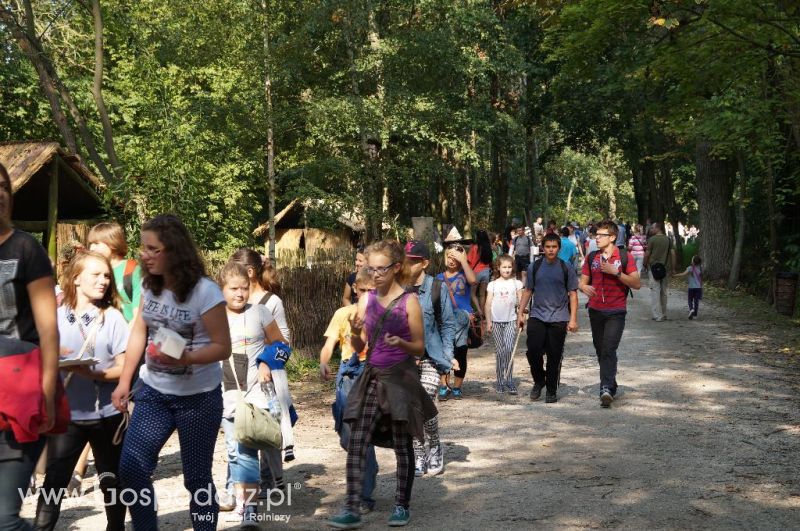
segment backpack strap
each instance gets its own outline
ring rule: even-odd
[[[588,281],[588,285],[592,285],[592,279],[591,268],[594,260],[599,251],[592,251],[587,258],[589,265],[590,274],[588,275],[589,279]]]
[[[441,291],[442,281],[438,279],[434,278],[432,283],[431,292],[431,297],[435,320],[438,328],[441,329],[442,325]]]
[[[266,304],[274,294],[271,291],[266,293],[258,303],[258,304],[262,305],[266,305]]]
[[[126,263],[123,275],[123,288],[128,299],[131,303],[133,300],[133,274],[138,263],[137,261],[132,259],[128,259]]]
[[[543,262],[544,258],[539,258],[529,266],[532,270],[531,271],[531,286],[527,288],[534,292],[535,290],[536,276]],[[562,270],[564,278],[564,284],[565,288],[568,288],[569,271],[566,263],[561,259],[557,258]]]

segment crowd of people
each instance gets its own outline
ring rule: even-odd
[[[158,529],[157,500],[152,479],[166,441],[177,431],[185,489],[191,494],[189,513],[194,530],[217,529],[220,510],[234,511],[243,528],[259,526],[257,500],[285,487],[283,465],[295,459],[293,425],[297,420],[285,368],[291,354],[291,334],[274,265],[253,249],[238,249],[212,280],[186,226],[174,215],[159,215],[142,225],[138,260],[130,260],[125,232],[117,223],[101,223],[91,229],[85,248],[70,253],[56,286],[47,253],[33,237],[11,226],[11,181],[0,165],[0,371],[6,383],[8,373],[26,362],[36,373],[35,385],[19,391],[37,399],[23,402],[6,391],[0,402],[0,529],[31,529],[20,517],[21,492],[29,486],[37,460],[45,451],[45,478],[37,500],[35,529],[56,529],[61,499],[44,493],[66,489],[74,477],[83,475],[88,449],[93,454],[110,530],[124,529],[127,512],[136,530]],[[599,404],[609,408],[617,395],[617,349],[624,330],[629,292],[641,288],[640,274],[649,270],[653,319],[666,319],[666,276],[677,271],[672,241],[659,223],[632,227],[606,220],[586,226],[543,224],[539,218],[532,228],[512,226],[504,237],[478,230],[473,241],[452,230],[444,240],[444,269],[429,273],[433,250],[427,242],[382,240],[356,251],[354,272],[345,279],[340,308],[332,317],[320,355],[320,377],[336,380],[333,415],[342,448],[346,450],[346,497],[342,509],[327,521],[333,528],[358,528],[363,515],[375,509],[374,489],[379,468],[374,446],[393,448],[397,463],[395,499],[387,524],[400,527],[408,523],[414,478],[442,474],[445,466],[437,402],[463,399],[470,349],[482,346],[484,332],[492,336],[496,354],[496,393],[514,395],[519,392],[513,377],[513,354],[523,328],[527,328],[527,357],[533,382],[529,399],[556,403],[566,335],[578,330],[578,289],[585,295],[599,370]],[[280,444],[256,447],[242,441],[239,422],[245,405],[270,413],[279,425]],[[702,291],[702,266],[698,256],[682,274],[689,279],[689,319],[697,317]],[[226,484],[217,491],[212,478],[213,456],[221,428],[228,462]],[[132,489],[136,499],[124,500],[119,489]],[[342,359],[336,372],[330,367],[336,351]]]

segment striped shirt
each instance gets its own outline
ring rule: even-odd
[[[635,256],[644,256],[646,249],[646,243],[641,235],[633,235],[629,241],[629,248],[631,253]]]
[[[582,275],[591,276],[591,284],[597,294],[589,299],[588,308],[613,313],[626,311],[627,295],[627,287],[614,275],[603,273],[601,268],[603,253],[598,251],[590,265],[587,259],[582,268]],[[618,247],[614,249],[608,262],[621,269],[622,265]],[[637,271],[635,260],[629,259],[624,274],[630,274]]]

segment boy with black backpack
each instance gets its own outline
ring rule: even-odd
[[[641,284],[635,261],[628,258],[627,250],[616,246],[618,226],[609,220],[598,223],[596,235],[596,239],[599,250],[590,254],[583,265],[579,288],[583,293],[589,297],[588,308],[593,340],[600,368],[600,399],[602,407],[610,407],[617,392],[617,349],[624,330],[627,307],[627,297],[631,289],[639,289]]]
[[[523,327],[525,323],[525,313],[532,294],[536,294],[527,321],[527,356],[534,382],[530,397],[532,401],[540,398],[542,389],[546,387],[546,403],[553,403],[557,401],[557,393],[564,345],[567,332],[576,332],[578,328],[577,319],[578,299],[577,295],[578,281],[574,267],[565,263],[558,255],[561,248],[561,239],[555,234],[546,234],[542,240],[544,257],[537,260],[528,267],[526,287],[521,297],[518,313],[518,326]],[[547,366],[545,371],[544,364],[544,355],[547,355]]]

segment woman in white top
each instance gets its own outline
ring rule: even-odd
[[[136,403],[122,452],[120,467],[120,477],[125,486],[136,491],[137,498],[130,508],[134,529],[150,531],[158,528],[152,479],[161,449],[174,431],[178,431],[185,486],[191,495],[190,510],[194,530],[216,530],[218,505],[211,473],[214,449],[222,415],[221,364],[231,354],[231,341],[223,296],[218,285],[206,276],[204,265],[188,231],[178,217],[171,215],[159,215],[143,225],[141,239],[141,260],[144,271],[141,308],[133,324],[122,374],[113,395],[114,405],[121,411],[126,411],[133,376],[144,354],[145,362],[140,371],[141,386],[132,397]],[[180,350],[180,340],[171,339],[167,344],[155,343],[156,335],[162,327],[185,340],[185,347]]]
[[[67,368],[66,392],[70,406],[71,420],[66,433],[53,436],[49,440],[46,475],[36,512],[36,529],[51,530],[55,528],[60,512],[60,500],[53,499],[48,494],[67,487],[74,468],[87,441],[92,448],[104,498],[107,517],[107,530],[124,530],[126,508],[114,491],[118,486],[118,470],[121,446],[112,441],[124,416],[112,406],[111,396],[123,367],[128,336],[128,326],[119,308],[119,298],[113,279],[112,267],[107,258],[95,252],[81,251],[70,262],[63,279],[64,301],[57,313],[62,358],[80,358],[97,360],[93,366],[77,365]]]

